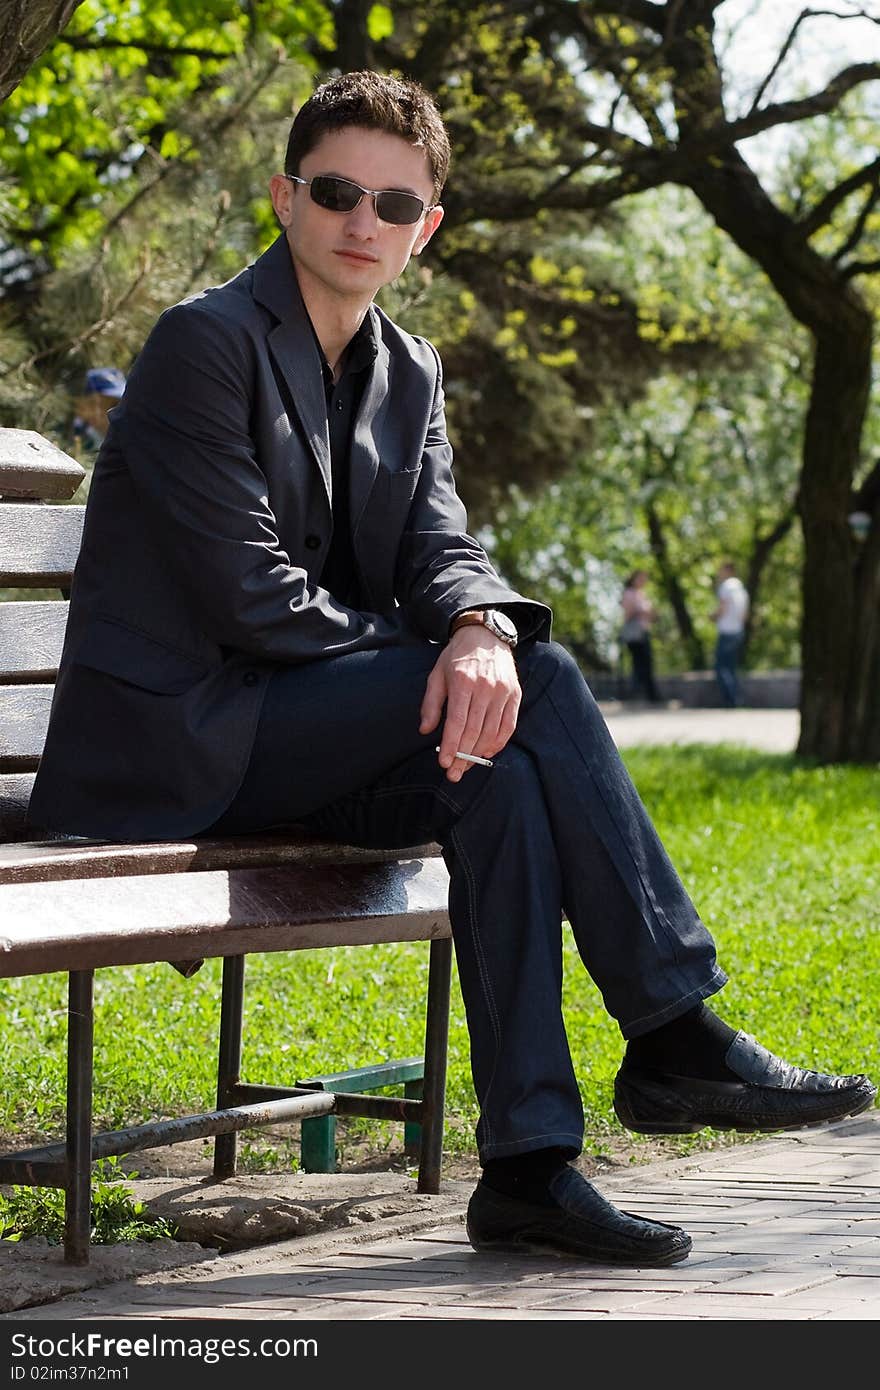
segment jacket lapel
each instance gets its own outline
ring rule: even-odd
[[[350,510],[352,536],[356,540],[366,504],[375,481],[379,465],[379,440],[389,397],[390,355],[384,342],[379,336],[377,355],[367,381],[356,419],[351,445]]]
[[[287,385],[293,404],[322,477],[329,505],[332,497],[332,480],[326,400],[320,357],[309,318],[302,301],[286,239],[283,232],[254,265],[253,295],[256,300],[268,308],[280,320],[267,336],[269,349]]]

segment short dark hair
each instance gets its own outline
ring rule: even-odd
[[[435,198],[439,198],[448,174],[450,159],[450,144],[447,130],[433,98],[415,81],[365,70],[341,74],[320,85],[297,113],[290,131],[285,160],[285,173],[298,174],[302,160],[318,143],[324,135],[349,127],[379,130],[399,136],[410,143],[425,149],[432,175]]]

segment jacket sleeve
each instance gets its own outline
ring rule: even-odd
[[[431,349],[436,365],[436,386],[421,464],[421,473],[399,552],[396,579],[399,599],[410,622],[432,640],[446,642],[451,621],[464,610],[485,607],[501,607],[515,620],[521,640],[532,636],[548,640],[553,616],[547,605],[522,596],[499,576],[482,546],[467,532],[466,510],[456,491],[452,468],[453,452],[447,434],[441,364],[435,349]]]
[[[339,604],[287,555],[278,537],[266,476],[257,458],[250,425],[256,363],[248,335],[204,307],[183,304],[168,310],[159,318],[130,375],[122,403],[115,413],[113,432],[159,546],[199,613],[207,634],[218,643],[266,660],[294,663],[399,643],[407,637],[397,618],[357,612]]]

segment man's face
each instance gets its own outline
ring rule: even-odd
[[[357,303],[368,303],[379,289],[399,276],[412,255],[420,252],[443,217],[440,207],[423,214],[416,223],[399,226],[379,220],[372,197],[365,196],[353,211],[346,213],[324,209],[312,201],[309,188],[276,174],[270,184],[275,211],[283,225],[303,291],[312,290]],[[326,135],[302,161],[299,176],[334,175],[374,190],[394,189],[414,193],[429,207],[434,193],[427,155],[401,138],[384,132],[351,127]]]

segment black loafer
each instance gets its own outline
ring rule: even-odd
[[[705,1080],[662,1073],[623,1062],[615,1080],[614,1107],[618,1119],[627,1129],[646,1134],[690,1133],[705,1127],[749,1131],[785,1130],[812,1126],[856,1115],[873,1104],[878,1090],[866,1075],[834,1075],[805,1070],[776,1057],[749,1035],[741,1032],[733,1040],[724,1060],[740,1081]]]
[[[467,1236],[474,1250],[566,1254],[600,1264],[638,1268],[665,1266],[684,1259],[691,1250],[691,1239],[684,1230],[616,1209],[575,1169],[567,1167],[550,1182],[549,1190],[555,1204],[551,1206],[537,1205],[495,1192],[479,1181],[467,1209]]]

